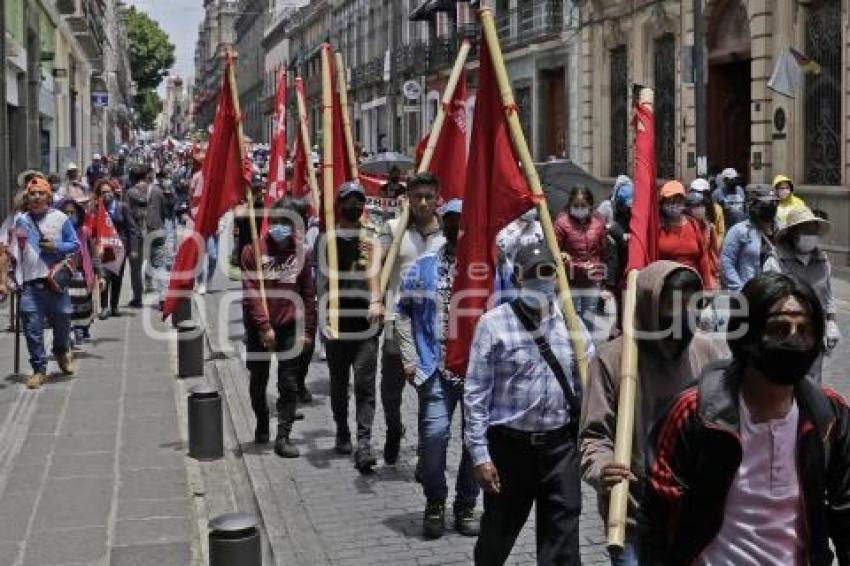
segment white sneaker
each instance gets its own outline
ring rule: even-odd
[[[207,290],[206,284],[200,284],[198,290],[199,295],[205,295]]]

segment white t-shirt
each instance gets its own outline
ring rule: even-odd
[[[700,566],[792,566],[804,564],[803,510],[797,465],[797,435],[799,411],[795,401],[785,418],[755,424],[743,398],[739,401],[740,411],[740,429],[743,451],[742,460],[727,496],[723,523],[716,537],[694,563]]]

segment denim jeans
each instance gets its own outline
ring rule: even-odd
[[[218,255],[218,235],[213,235],[208,238],[206,242],[206,262],[202,262],[200,274],[199,272],[197,279],[199,284],[209,284],[214,278],[217,265]]]
[[[448,494],[446,478],[446,457],[452,419],[455,409],[462,404],[463,386],[446,381],[438,371],[417,389],[419,397],[419,450],[421,478],[425,496],[428,501],[446,501]],[[463,447],[456,482],[455,506],[474,506],[479,492],[479,487],[474,478],[472,461],[465,447]]]
[[[611,564],[613,566],[638,566],[638,550],[634,538],[631,533],[627,533],[622,553],[614,554],[609,553]]]
[[[44,343],[44,323],[45,317],[49,322],[53,331],[53,355],[65,354],[69,349],[70,326],[72,309],[70,298],[67,293],[59,294],[48,289],[43,282],[26,283],[22,290],[20,307],[23,332],[25,336],[30,357],[30,363],[34,373],[46,373],[48,361]]]
[[[598,287],[589,287],[587,288],[578,288],[574,289],[572,295],[573,304],[577,314],[583,321],[589,333],[593,334],[595,327],[595,322],[599,309],[599,297],[600,291]]]

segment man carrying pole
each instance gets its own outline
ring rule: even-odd
[[[593,346],[573,307],[548,208],[519,121],[490,8],[479,11],[482,25],[481,63],[463,213],[464,232],[458,244],[458,265],[483,264],[487,271],[462,269],[455,279],[453,293],[477,294],[476,298],[453,306],[459,313],[478,313],[485,307],[495,271],[494,245],[500,229],[536,204],[545,236],[545,243],[531,243],[516,253],[513,279],[519,287],[518,299],[492,309],[477,320],[473,317],[457,320],[458,335],[447,344],[447,368],[467,374],[464,389],[465,442],[473,461],[475,478],[485,493],[481,532],[475,550],[476,565],[504,564],[533,504],[537,506],[537,564],[558,565],[579,563],[579,516],[582,508],[576,434],[587,359],[593,354]]]

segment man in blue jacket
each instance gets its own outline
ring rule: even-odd
[[[456,268],[456,246],[458,237],[462,204],[459,199],[452,199],[442,208],[442,228],[446,241],[438,251],[421,256],[407,272],[402,282],[396,323],[406,380],[417,388],[419,399],[420,474],[427,502],[423,520],[424,537],[432,539],[441,537],[445,529],[445,504],[448,494],[446,478],[446,454],[450,433],[450,426],[455,409],[461,404],[463,395],[463,378],[445,368],[445,350],[450,320],[451,294]],[[463,448],[456,484],[454,507],[455,529],[465,536],[477,536],[480,529],[473,513],[479,490],[473,474],[472,462],[467,450]]]

